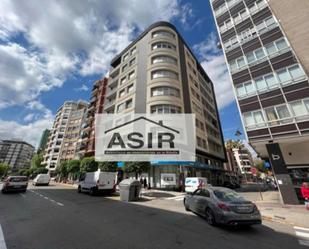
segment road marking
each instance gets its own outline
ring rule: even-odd
[[[56,201],[46,196],[44,196],[44,195],[32,190],[30,190],[31,192],[45,199],[50,201],[51,202],[60,206],[64,206],[64,204]],[[2,249],[1,247],[0,249]]]
[[[299,243],[300,244],[305,246],[309,246],[309,228],[304,227],[294,226],[295,233],[298,239]]]
[[[2,228],[0,223],[0,249],[7,249],[3,233]]]
[[[184,195],[180,195],[182,196],[169,197],[164,199],[177,201],[182,201],[184,199]]]
[[[26,196],[24,194],[20,193],[20,197],[21,195],[24,199]]]

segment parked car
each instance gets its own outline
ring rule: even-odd
[[[2,193],[10,192],[11,191],[26,192],[28,184],[28,178],[25,176],[9,176],[4,180],[2,188]]]
[[[205,188],[207,185],[207,178],[199,177],[187,177],[185,180],[185,192],[190,193],[192,193],[198,189]]]
[[[98,171],[94,172],[86,173],[82,175],[81,176],[79,180],[78,189],[79,193],[83,192],[87,192],[91,195],[94,195],[98,193],[107,193],[111,194],[111,193],[115,192],[116,182],[116,172],[103,172]]]
[[[200,215],[205,217],[207,222],[211,225],[222,224],[235,226],[238,225],[248,225],[261,224],[261,215],[255,204],[245,199],[233,190],[221,187],[209,187],[206,189],[199,189],[192,193],[185,196],[184,201],[184,206],[187,211],[192,211]]]
[[[47,174],[39,174],[34,178],[33,183],[34,186],[43,185],[49,185],[50,180],[50,176]]]

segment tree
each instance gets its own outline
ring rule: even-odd
[[[226,144],[226,148],[229,149],[235,149],[233,148],[239,149],[240,147],[240,149],[244,147],[243,143],[239,140],[235,141],[230,139],[228,140],[227,140]]]
[[[83,173],[88,172],[92,172],[97,171],[98,167],[98,163],[95,161],[94,157],[86,157],[82,159],[80,166],[80,171]]]
[[[31,163],[31,168],[37,168],[44,167],[44,165],[42,165],[43,159],[43,154],[41,153],[37,153],[39,154],[35,154],[32,158]]]
[[[259,159],[256,159],[254,162],[254,167],[260,172],[268,172],[268,169],[264,167],[264,161]]]
[[[63,163],[62,161],[58,167],[57,167],[56,171],[58,175],[60,175],[61,178],[66,178],[68,174],[68,163],[67,161],[63,161]]]
[[[31,172],[30,169],[21,169],[18,171],[18,175],[30,177],[29,176]]]
[[[148,162],[126,162],[124,165],[124,171],[125,171],[129,173],[135,172],[135,176],[137,180],[138,176],[139,175],[144,172],[148,172],[150,167],[150,163]]]
[[[80,171],[80,160],[72,160],[68,161],[67,169],[68,173],[69,173],[73,176],[73,180],[75,180]]]
[[[117,164],[117,162],[99,162],[98,164],[98,168],[99,167],[101,171],[108,172],[116,172],[118,167]]]
[[[39,167],[41,168],[37,168],[32,171],[34,174],[44,174],[48,173],[48,169],[47,169],[43,167]],[[31,171],[30,172],[31,174]]]
[[[6,176],[8,172],[10,167],[9,166],[7,163],[0,163],[0,177],[2,177]]]

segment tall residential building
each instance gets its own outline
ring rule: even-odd
[[[253,166],[253,161],[252,156],[250,152],[247,148],[243,146],[242,148],[233,148],[232,151],[236,162],[240,172],[243,177],[243,179],[247,181],[252,179],[252,173],[251,169]]]
[[[38,148],[38,153],[43,152],[45,151],[47,144],[50,131],[51,130],[45,129],[42,134],[41,137],[40,142]]]
[[[98,114],[103,113],[104,101],[105,101],[106,89],[108,81],[107,77],[102,78],[102,79],[95,81],[92,90],[90,101],[87,112],[85,114],[85,118],[82,126],[82,130],[80,140],[80,148],[78,153],[80,158],[84,156],[89,157],[95,155],[95,115]]]
[[[187,175],[197,175],[206,176],[222,174],[218,171],[223,170],[223,162],[226,158],[221,128],[215,96],[213,84],[186,43],[173,25],[166,22],[158,22],[149,27],[126,48],[112,60],[111,65],[113,69],[110,71],[104,108],[104,113],[150,113],[157,114],[180,113],[196,113],[196,131],[197,139],[196,162],[191,164],[184,162],[180,164],[161,164],[157,167],[153,167],[151,183],[154,187],[162,187],[160,179],[163,173],[175,173],[177,181],[183,181],[183,177]]]
[[[308,81],[309,59],[309,45],[308,41],[309,35],[309,21],[308,17],[309,9],[309,2],[305,0],[292,1],[288,0],[210,0],[222,46],[233,84],[242,121],[249,141],[262,158],[269,158],[280,188],[284,203],[298,203],[292,184],[297,182],[293,177],[295,171],[300,175],[307,176],[309,172],[309,155],[305,148],[309,148],[309,85]],[[292,174],[292,181],[288,174]]]
[[[45,164],[50,173],[53,174],[56,168],[61,162],[61,161],[70,160],[74,158],[77,151],[77,143],[80,136],[81,126],[83,119],[84,114],[87,108],[88,103],[80,100],[76,102],[74,101],[67,101],[58,109],[53,126],[50,132],[48,143],[45,152],[43,164]]]
[[[21,140],[0,140],[0,162],[6,163],[10,166],[10,170],[14,172],[18,171],[20,169],[26,168],[30,168],[31,164],[31,161],[35,148],[30,144]]]

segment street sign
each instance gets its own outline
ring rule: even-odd
[[[271,166],[269,162],[264,162],[264,167],[266,168],[270,168]]]

